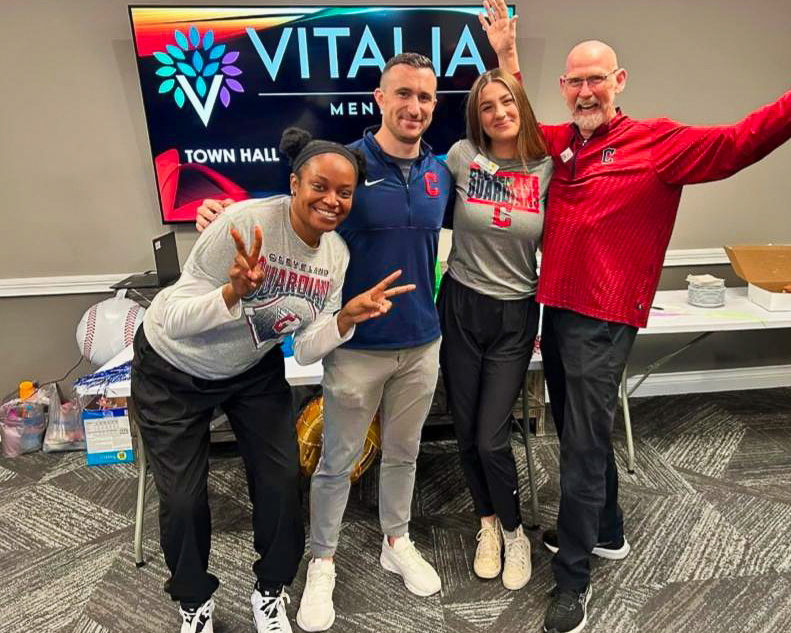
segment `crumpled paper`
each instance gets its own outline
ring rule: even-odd
[[[719,287],[724,286],[724,279],[708,274],[698,275],[691,275],[691,274],[686,277],[686,281],[691,284],[698,286],[711,287]]]

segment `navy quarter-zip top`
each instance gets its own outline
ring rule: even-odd
[[[433,300],[435,279],[434,268],[438,250],[439,233],[446,209],[452,204],[453,180],[448,167],[433,154],[429,145],[422,141],[419,154],[411,168],[409,178],[406,183],[399,167],[385,153],[374,138],[377,128],[368,128],[361,139],[348,147],[361,150],[367,159],[367,177],[356,189],[351,212],[337,230],[346,242],[350,252],[350,260],[343,289],[343,303],[370,288],[395,270],[402,269],[403,273],[395,284],[415,283],[417,287],[415,291],[394,298],[394,307],[388,314],[358,325],[355,334],[345,347],[359,349],[393,349],[413,347],[432,341],[440,336],[439,322]]]

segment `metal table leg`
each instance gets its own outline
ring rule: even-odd
[[[635,457],[631,423],[629,405],[629,398],[627,382],[627,372],[628,364],[624,366],[621,383],[619,388],[622,406],[623,410],[626,439],[628,458],[628,472],[634,475],[635,461]]]
[[[134,539],[135,561],[136,567],[141,567],[145,565],[142,548],[142,536],[144,517],[144,509],[146,489],[147,462],[144,444],[138,430],[138,483]]]
[[[619,393],[623,410],[628,457],[628,472],[633,475],[635,467],[635,455],[632,432],[629,404],[629,397],[634,394],[643,382],[657,369],[673,358],[710,336],[714,332],[705,332],[696,337],[677,350],[661,358],[647,366],[643,373],[630,390],[627,384],[628,362],[624,367]]]

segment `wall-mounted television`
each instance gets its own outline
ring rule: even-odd
[[[316,136],[348,143],[360,137],[365,128],[380,123],[380,114],[372,96],[385,61],[398,52],[413,51],[430,57],[438,77],[438,104],[425,139],[440,156],[464,134],[464,101],[469,88],[480,72],[498,65],[477,17],[481,10],[480,4],[461,6],[322,6],[274,7],[148,6],[130,5],[129,12],[163,223],[194,222],[196,207],[207,197],[243,199],[286,192],[288,166],[277,150],[281,131],[292,124],[306,128]]]

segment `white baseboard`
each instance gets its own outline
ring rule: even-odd
[[[730,391],[782,387],[791,387],[791,364],[759,367],[652,374],[647,378],[632,396],[637,397]],[[639,379],[640,375],[627,379],[630,387]]]
[[[104,274],[102,275],[78,275],[54,277],[41,277],[0,279],[0,297],[46,296],[53,295],[112,293],[110,286],[124,279],[129,274]]]
[[[705,248],[703,249],[681,249],[669,250],[666,252],[663,267],[671,267],[696,266],[730,264],[730,260],[725,252],[724,248]]]

